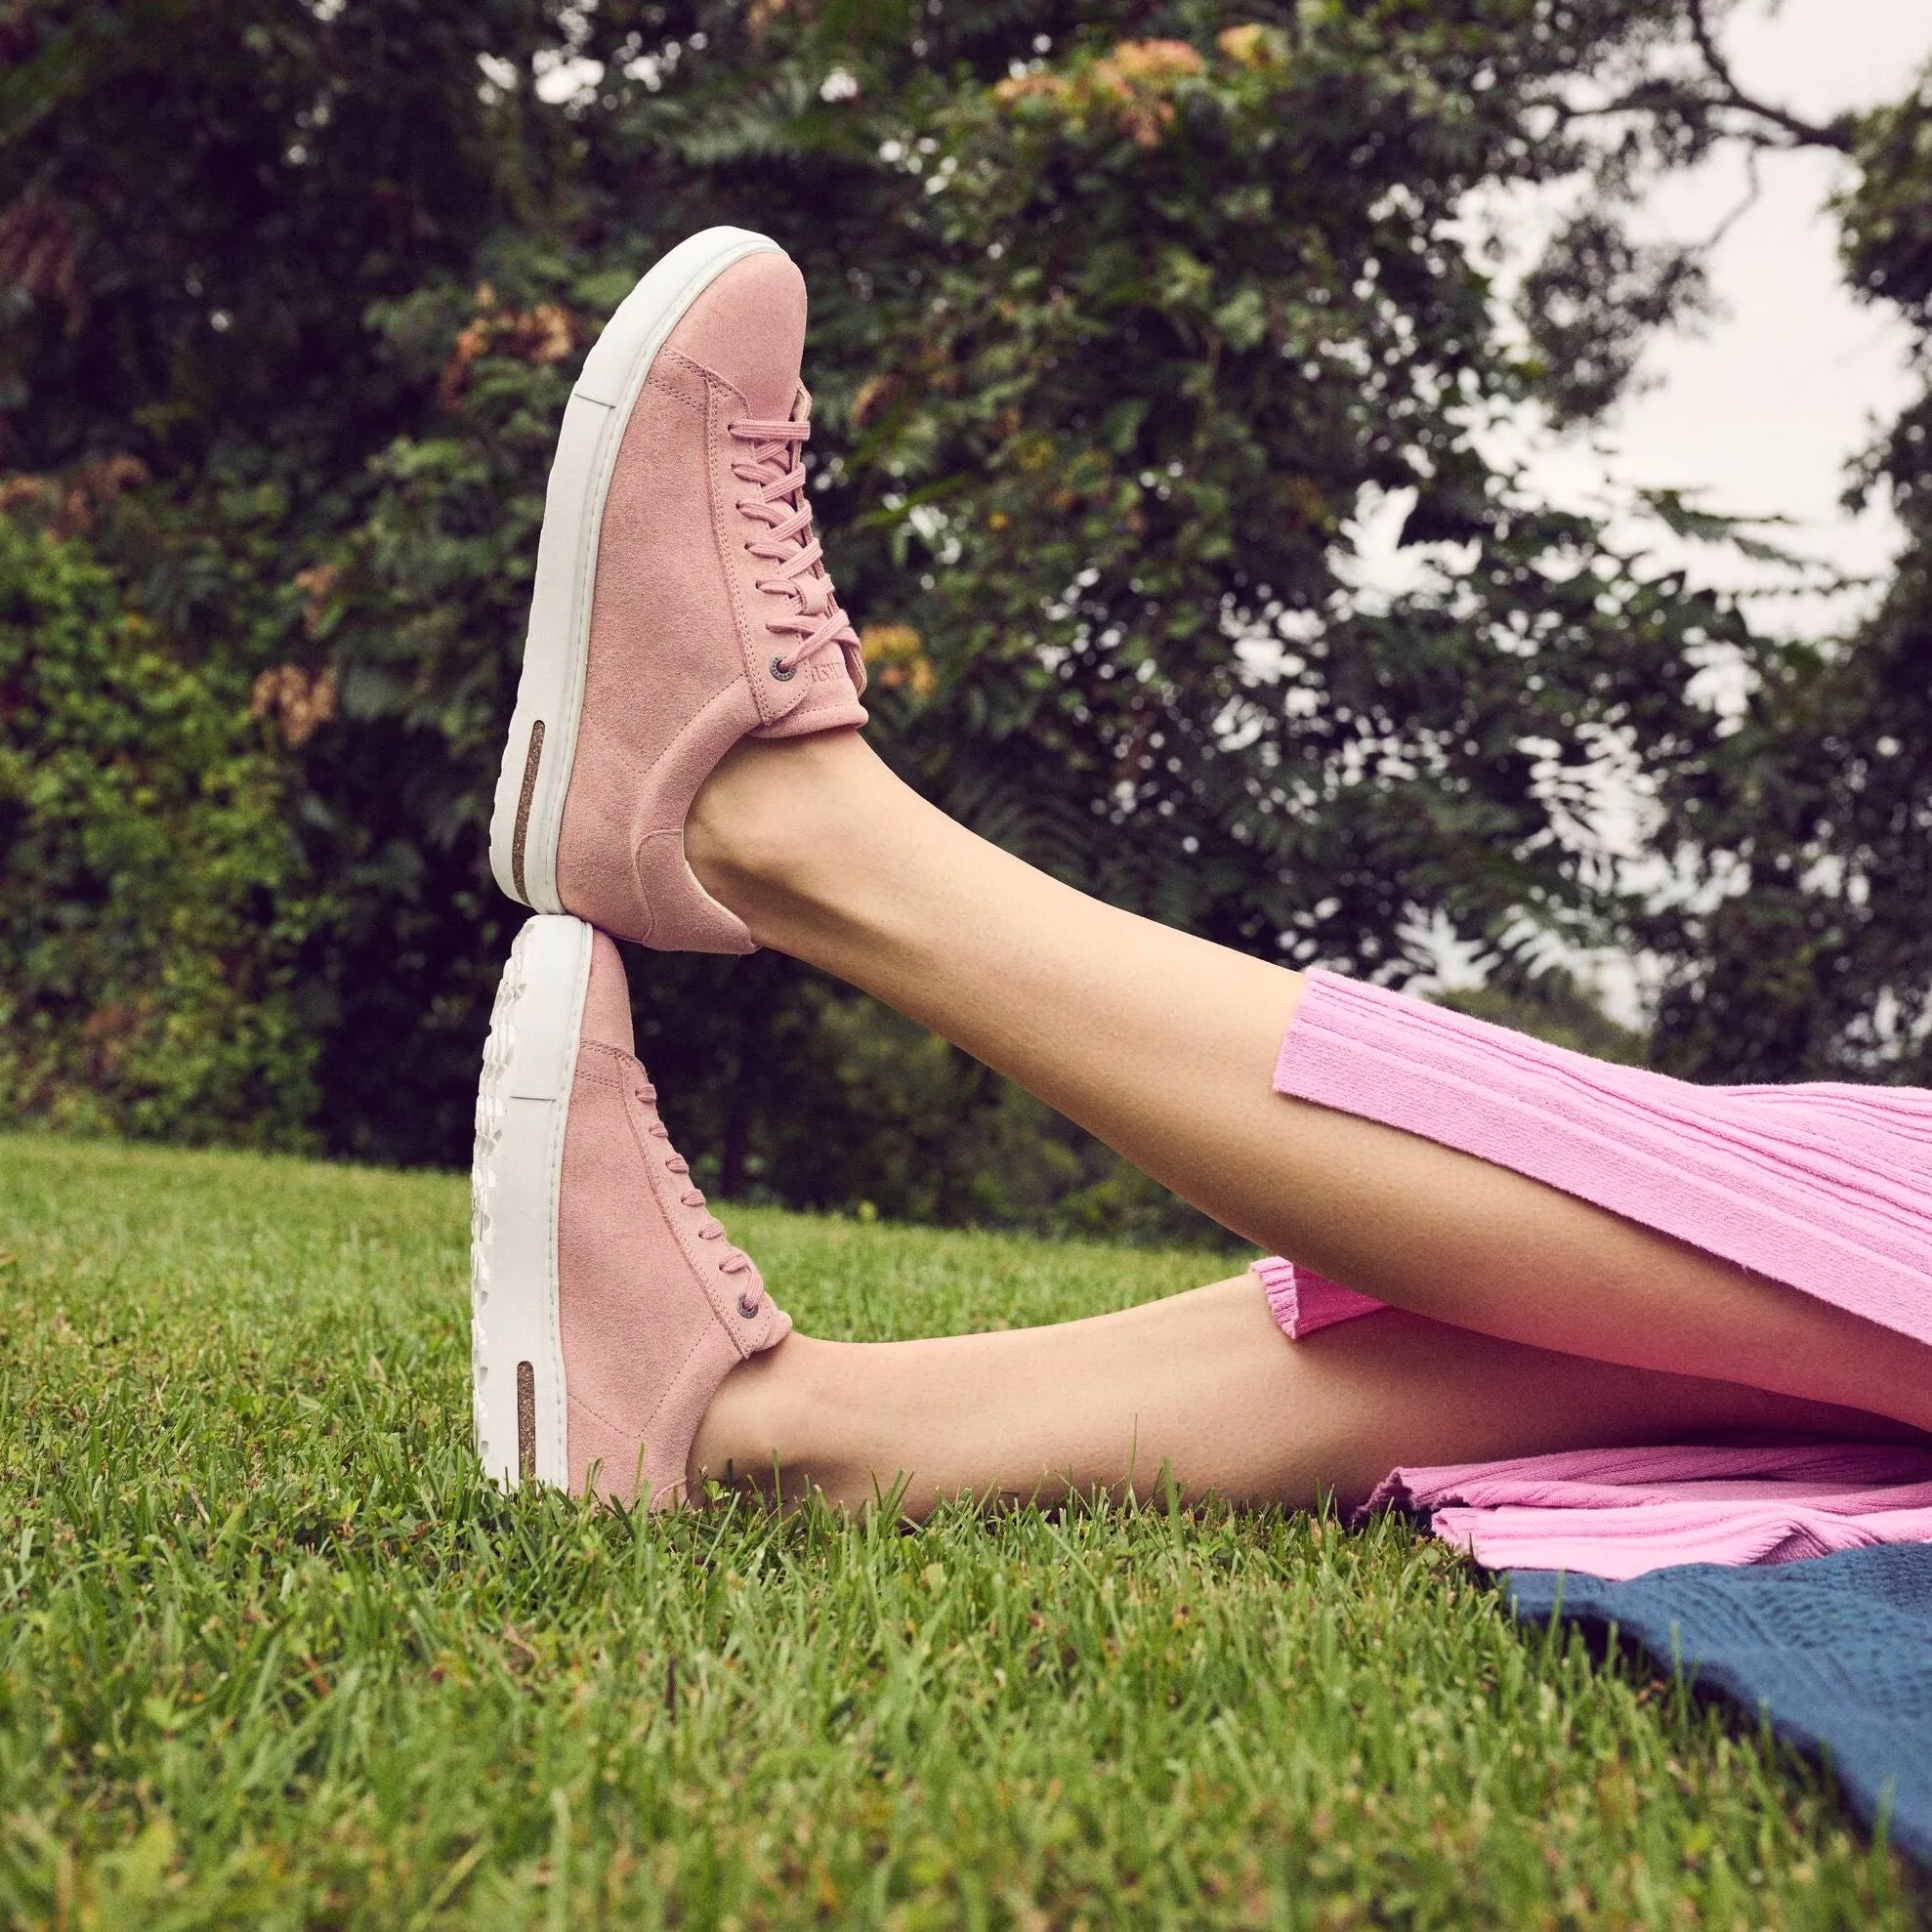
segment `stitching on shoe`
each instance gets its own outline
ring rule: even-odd
[[[630,1056],[623,1055],[622,1050],[599,1041],[580,1041],[576,1077],[594,1085],[622,1092],[627,1083],[621,1069],[606,1071],[585,1063],[584,1055],[601,1055],[610,1060],[620,1061]]]
[[[649,1459],[651,1434],[658,1414],[683,1385],[706,1337],[702,1330],[676,1366],[652,1411],[633,1430],[629,1422],[618,1422],[580,1396],[568,1395],[566,1408],[574,1407],[619,1436],[633,1440],[641,1453],[632,1458],[638,1474],[638,1490],[633,1494],[642,1493],[649,1480],[645,1472]],[[672,1500],[685,1500],[689,1487],[689,1478],[681,1469],[663,1493]],[[686,1449],[687,1468],[695,1436]],[[657,1491],[650,1491],[653,1505],[660,1499]],[[738,1361],[749,1359],[740,1352]],[[720,1320],[712,1309],[712,1320]]]
[[[677,1390],[692,1366],[693,1359],[702,1347],[707,1336],[702,1331],[688,1348],[678,1364],[653,1408],[636,1430],[637,1438],[642,1441],[670,1398]],[[571,1396],[570,1402],[607,1427],[621,1433],[630,1432],[631,1425],[609,1416],[582,1396]],[[718,1320],[714,1311],[710,1311],[713,1321]]]
[[[716,441],[721,433],[729,442],[731,433],[720,420],[717,406],[727,393],[743,405],[746,399],[733,387],[695,363],[691,365],[704,377],[707,388],[706,431],[707,435],[706,467],[713,537],[732,611],[740,654],[741,673],[751,691],[760,726],[776,722],[776,715],[767,715],[767,696],[753,661],[750,621],[741,597],[736,570],[731,557],[725,554],[723,507]]]
[[[742,647],[739,665],[698,705],[660,755],[659,764],[669,759],[708,723],[707,714],[722,701],[730,698],[740,686],[750,686],[742,669]],[[685,865],[694,891],[708,903],[734,918],[702,886],[691,868],[684,838],[691,809],[687,802],[684,817],[674,824],[656,823],[636,838],[632,858],[634,879],[637,873],[638,856],[651,841],[662,839],[675,840],[679,858]],[[643,942],[648,944],[660,914],[640,878],[636,885],[648,918]],[[740,728],[736,741],[765,723],[753,694],[753,723]],[[714,759],[709,770],[715,770],[718,759]]]
[[[632,1458],[639,1488],[632,1491],[633,1498],[643,1491],[649,1480],[646,1470],[649,1456],[649,1443],[643,1426],[632,1432],[630,1423],[615,1421],[582,1397],[573,1394],[567,1397],[567,1410],[574,1410],[621,1437],[631,1437],[640,1452]],[[688,1488],[687,1477],[680,1475],[666,1491],[681,1500]],[[609,1475],[609,1464],[605,1458],[599,1458],[596,1465],[598,1492],[602,1492],[602,1478]],[[593,1465],[586,1464],[586,1492],[591,1491]],[[653,1503],[657,1498],[656,1491],[651,1491]]]
[[[749,408],[748,399],[735,386],[704,364],[667,345],[659,354],[673,360],[699,380],[706,388],[724,391],[745,408]]]
[[[653,362],[653,368],[646,380],[646,385],[666,399],[690,408],[701,415],[705,413],[705,403],[679,393],[666,381],[660,380]],[[681,361],[687,358],[679,357]]]
[[[702,1331],[679,1363],[645,1426],[647,1430],[653,1424],[657,1415],[679,1390],[693,1366],[693,1360],[702,1346],[705,1336]],[[735,1363],[727,1366],[726,1373],[730,1373],[730,1366],[735,1366]],[[688,1465],[690,1452],[688,1446],[686,1459]],[[686,1479],[681,1475],[679,1481],[682,1486]],[[739,1354],[738,1361],[746,1359]],[[713,1310],[713,1320],[718,1320]]]

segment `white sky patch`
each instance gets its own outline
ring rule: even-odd
[[[1846,575],[1883,576],[1901,541],[1896,521],[1882,502],[1855,515],[1840,504],[1849,462],[1912,396],[1909,328],[1887,306],[1857,302],[1845,282],[1829,200],[1855,179],[1851,162],[1823,148],[1759,154],[1754,203],[1745,154],[1727,147],[1698,169],[1663,182],[1638,213],[1640,238],[1690,240],[1715,233],[1735,214],[1708,265],[1719,313],[1699,334],[1669,333],[1655,340],[1641,365],[1639,390],[1590,434],[1558,439],[1533,420],[1500,425],[1490,445],[1496,453],[1527,457],[1529,483],[1549,501],[1616,513],[1641,488],[1680,489],[1709,511],[1785,520],[1773,539]],[[1899,98],[1932,55],[1932,10],[1921,0],[1746,0],[1724,21],[1719,38],[1744,91],[1817,120]],[[1685,566],[1699,582],[1743,591],[1774,582],[1776,571],[1703,547],[1683,545],[1621,516],[1614,532],[1620,541],[1641,537],[1662,563]],[[1781,634],[1817,635],[1843,628],[1864,602],[1810,595],[1752,598],[1752,620]],[[1566,190],[1513,197],[1510,218],[1528,252],[1560,213]]]
[[[587,56],[569,55],[554,50],[542,50],[533,57],[533,89],[538,99],[547,105],[564,105],[593,93],[603,80],[605,69],[603,63]]]

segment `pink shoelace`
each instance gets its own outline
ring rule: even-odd
[[[752,1273],[750,1257],[728,1241],[723,1224],[707,1212],[696,1231],[699,1240],[724,1242],[717,1259],[720,1273],[733,1277],[742,1277]],[[651,1136],[666,1143],[664,1165],[671,1174],[682,1179],[690,1176],[689,1163],[670,1147],[668,1130],[659,1119],[653,1118],[649,1129]],[[755,1319],[763,1306],[756,1276],[741,1288],[737,1299],[738,1314],[747,1321]],[[706,1205],[703,1193],[694,1186],[687,1186],[678,1197],[686,1208],[701,1209]],[[655,1088],[647,1082],[634,1090],[637,1100],[653,1108],[657,1097]]]
[[[781,682],[790,680],[804,663],[834,643],[842,649],[855,687],[861,694],[866,683],[861,644],[821,566],[822,548],[812,532],[811,509],[805,495],[806,476],[797,448],[810,437],[810,422],[742,420],[729,425],[730,435],[750,446],[748,455],[733,463],[733,475],[757,492],[737,502],[738,511],[769,525],[765,534],[746,543],[751,555],[781,567],[756,583],[759,591],[791,600],[791,611],[769,619],[766,627],[774,635],[798,640],[771,660],[771,674]]]

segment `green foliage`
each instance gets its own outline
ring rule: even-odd
[[[1186,40],[1076,41],[1066,60],[953,98],[922,157],[907,132],[897,166],[921,165],[903,218],[912,238],[897,288],[868,261],[869,296],[900,355],[824,393],[853,444],[821,497],[853,531],[844,548],[863,609],[902,618],[924,634],[939,692],[904,708],[900,756],[954,815],[1063,876],[1148,914],[1265,954],[1406,978],[1418,964],[1412,924],[1440,918],[1505,969],[1534,936],[1600,937],[1617,918],[1612,883],[1566,820],[1611,733],[1658,775],[1709,749],[1714,721],[1688,698],[1691,638],[1745,637],[1732,612],[1605,552],[1588,523],[1540,511],[1482,459],[1472,431],[1482,408],[1527,400],[1531,385],[1499,335],[1486,278],[1452,237],[1464,196],[1477,185],[1542,180],[1579,165],[1567,135],[1537,136],[1530,106],[1556,74],[1606,57],[1632,14],[1576,15],[1545,45],[1528,40],[1536,7],[1474,7],[1427,16],[1309,9],[1272,42],[1215,34],[1216,10],[1177,8],[1157,22]],[[1352,520],[1395,491],[1414,492],[1402,538],[1435,564],[1413,592],[1381,600],[1351,595]]]
[[[1855,152],[1861,168],[1857,186],[1845,196],[1839,211],[1844,222],[1847,264],[1854,285],[1869,295],[1896,303],[1921,324],[1932,323],[1932,213],[1924,189],[1932,165],[1932,72],[1920,75],[1900,101],[1872,111],[1861,127]]]
[[[369,463],[400,427],[424,416],[424,397],[390,365],[369,310],[466,272],[489,231],[536,210],[561,119],[493,108],[478,89],[478,56],[493,52],[525,64],[549,32],[547,13],[518,0],[351,7],[146,0],[134,7],[26,0],[0,24],[8,65],[0,80],[0,378],[10,462],[62,484],[93,464],[135,455],[154,475],[98,532],[131,609],[185,641],[236,720],[261,673],[289,665],[312,681],[327,673],[326,596],[302,590],[372,496]],[[434,807],[409,786],[418,747],[403,734],[362,729],[347,705],[340,726],[311,735],[283,765],[281,821],[301,862],[252,909],[265,947],[306,926],[295,987],[312,1041],[300,1056],[265,1050],[251,1073],[265,1121],[298,1122],[338,1147],[452,1155],[469,1109],[458,1071],[481,1038],[480,1010],[460,991],[465,961],[499,959],[508,943],[487,918],[474,852],[443,860]],[[124,936],[154,966],[171,942],[153,918]],[[268,1009],[234,1035],[279,1040],[283,1024]]]
[[[1357,1536],[1323,1519],[1219,1507],[944,1513],[919,1531],[732,1510],[652,1522],[483,1484],[468,1446],[464,1189],[459,1181],[275,1159],[0,1141],[0,1918],[17,1927],[799,1927],[1718,1925],[1906,1932],[1923,1890],[1842,1818],[1828,1778],[1647,1663],[1522,1630],[1464,1559],[1392,1522]],[[878,1340],[1089,1314],[1192,1284],[1197,1258],[764,1212],[734,1214],[783,1300],[815,1332]]]
[[[1429,7],[1020,0],[937,13],[904,5],[406,0],[382,7],[23,0],[0,26],[0,387],[8,463],[56,491],[131,459],[148,472],[90,538],[126,610],[193,645],[210,693],[333,689],[335,718],[275,753],[292,870],[256,911],[271,953],[301,931],[287,990],[315,1038],[312,1076],[270,1055],[252,1074],[275,1135],[300,1118],[330,1148],[385,1160],[460,1159],[490,987],[517,917],[487,879],[483,834],[516,669],[552,436],[581,353],[644,265],[696,225],[729,220],[775,233],[813,287],[814,496],[831,563],[874,656],[875,742],[917,785],[974,827],[1091,892],[1255,952],[1403,981],[1427,961],[1420,932],[1455,933],[1513,998],[1561,945],[1643,942],[1675,971],[1661,1038],[1679,1066],[1811,1068],[1894,1008],[1855,972],[1827,998],[1802,963],[1760,998],[1761,944],[1640,901],[1591,829],[1608,759],[1666,805],[1656,845],[1682,875],[1720,867],[1757,838],[1751,757],[1795,728],[1774,711],[1731,740],[1696,693],[1711,655],[1742,654],[1769,694],[1813,684],[1727,605],[1610,549],[1588,520],[1552,514],[1480,453],[1484,420],[1538,401],[1573,417],[1613,399],[1646,332],[1698,298],[1695,263],[1635,248],[1621,223],[1643,170],[1694,159],[1738,125],[1721,88],[1662,77],[1686,28],[1681,0],[1464,0]],[[728,1193],[1062,1226],[1165,1217],[1097,1152],[989,1079],[782,961],[638,961],[639,1034],[703,1170]],[[1564,179],[1592,191],[1533,280],[1527,354],[1466,243],[1470,198]],[[1359,520],[1396,499],[1414,587],[1379,598],[1360,592]],[[1643,108],[1612,139],[1568,105],[1578,84],[1623,88]],[[1867,161],[1874,184],[1913,138],[1874,119]],[[1909,187],[1854,231],[1892,248]],[[153,962],[169,944],[147,909],[125,943]],[[1793,804],[1791,841],[1821,843],[1824,807]]]
[[[1607,731],[1627,733],[1643,760],[1688,761],[1710,743],[1712,719],[1687,700],[1687,639],[1738,633],[1728,611],[1603,555],[1588,525],[1536,512],[1474,454],[1471,400],[1523,395],[1478,273],[1449,235],[1463,193],[1479,181],[1542,179],[1579,164],[1568,135],[1524,139],[1537,90],[1632,31],[1627,9],[1590,15],[1533,53],[1522,39],[1534,8],[1474,8],[1462,27],[1326,12],[1234,31],[1211,7],[1136,21],[1025,9],[923,28],[916,47],[890,22],[697,13],[651,86],[611,84],[638,57],[640,15],[599,12],[577,49],[608,76],[570,108],[585,154],[554,234],[500,236],[467,283],[376,311],[391,368],[440,398],[435,419],[378,458],[371,513],[341,547],[343,606],[333,639],[346,708],[407,757],[422,846],[476,861],[513,668],[552,429],[575,357],[646,259],[704,219],[764,226],[799,256],[814,291],[815,496],[835,569],[875,651],[875,739],[919,785],[979,830],[1091,891],[1242,946],[1402,974],[1417,917],[1442,916],[1498,960],[1537,929],[1598,937],[1612,918],[1607,883],[1568,822]],[[949,1073],[951,1126],[935,1138],[919,1047],[884,1081],[878,1052],[900,1035],[782,965],[643,962],[645,1046],[729,1193],[763,1184],[797,1201],[874,1198],[890,1212],[994,1213],[1064,1183],[1095,1213],[1092,1151],[1011,1142],[1018,1103],[981,1075]],[[1385,609],[1349,598],[1348,520],[1379,493],[1407,489],[1413,543],[1473,545],[1480,561]],[[395,748],[331,811],[358,829],[394,815]],[[425,1005],[481,1010],[475,946],[453,938],[443,986],[415,989]],[[487,888],[455,888],[472,926],[490,920]],[[1501,47],[1512,52],[1507,88],[1475,86]],[[648,207],[610,182],[653,181]]]
[[[286,1144],[307,1139],[316,1046],[295,994],[297,953],[315,911],[286,818],[283,774],[231,673],[217,662],[189,662],[140,612],[123,608],[111,575],[79,545],[0,518],[0,943],[9,966],[0,997],[0,1107],[10,1117],[189,1140],[222,1139]]]

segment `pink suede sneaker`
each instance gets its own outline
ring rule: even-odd
[[[719,1383],[738,1361],[780,1342],[792,1323],[770,1300],[755,1265],[724,1238],[654,1110],[654,1092],[635,1056],[626,979],[613,942],[573,917],[532,917],[516,940],[495,1001],[478,1098],[473,1179],[473,1379],[477,1449],[487,1472],[508,1488],[535,1480],[629,1502],[647,1491],[653,1511],[682,1500],[692,1441]]]
[[[611,933],[661,948],[745,953],[755,948],[744,924],[703,891],[685,859],[683,829],[692,800],[725,752],[746,734],[777,738],[865,723],[860,640],[839,606],[813,533],[799,451],[809,433],[810,399],[800,383],[807,294],[797,267],[767,237],[722,227],[686,239],[639,281],[591,350],[567,406],[548,486],[524,670],[494,801],[491,866],[504,892],[543,912],[571,911]]]

